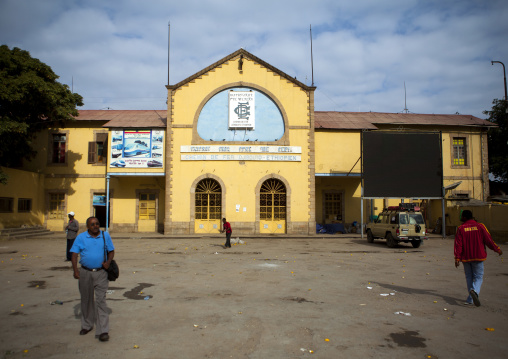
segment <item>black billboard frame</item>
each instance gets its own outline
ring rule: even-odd
[[[442,218],[445,218],[445,198],[444,175],[443,161],[442,136],[442,131],[399,131],[401,130],[393,131],[378,131],[383,133],[388,132],[394,134],[398,133],[425,134],[438,134],[439,136],[440,172],[441,170],[441,196],[412,196],[406,197],[402,196],[386,197],[378,197],[374,196],[364,197],[364,160],[365,156],[363,144],[364,142],[364,133],[369,132],[379,132],[377,131],[362,130],[360,141],[361,153],[361,238],[364,239],[364,214],[363,205],[364,199],[402,199],[400,200],[409,199],[441,199],[442,205]],[[442,221],[442,235],[444,239],[446,236],[445,221]]]

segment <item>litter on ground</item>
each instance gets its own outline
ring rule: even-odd
[[[399,315],[410,316],[412,315],[408,312],[396,311],[398,312],[394,312],[394,314]]]

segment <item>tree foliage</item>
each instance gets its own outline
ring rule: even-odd
[[[488,120],[496,124],[499,127],[489,129],[488,138],[489,164],[489,170],[500,182],[508,183],[508,124],[507,101],[505,100],[494,99],[492,110],[483,112],[489,116]]]
[[[37,59],[31,57],[29,52],[16,48],[11,49],[4,44],[0,48],[0,166],[11,167],[19,166],[21,159],[30,159],[37,153],[31,142],[38,131],[51,126],[56,126],[66,121],[73,120],[78,114],[77,106],[83,106],[83,99],[79,94],[71,92],[68,86],[57,81],[58,77],[49,66]],[[6,178],[0,167],[0,182],[5,183]]]

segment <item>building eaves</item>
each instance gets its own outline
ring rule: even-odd
[[[378,125],[411,125],[420,126],[424,125],[453,126],[492,127],[496,126],[494,123],[469,115],[418,114],[406,113],[388,113],[366,112],[335,112],[315,111],[315,129],[378,129]]]
[[[81,110],[76,118],[77,121],[108,121],[101,127],[110,128],[166,128],[166,120],[167,114],[166,110]]]
[[[307,91],[314,91],[316,87],[308,86],[297,80],[296,78],[292,77],[280,70],[243,49],[240,49],[225,57],[200,71],[174,85],[165,86],[169,89],[175,90],[185,85],[198,78],[238,56],[242,55],[246,58],[248,58],[282,77]]]

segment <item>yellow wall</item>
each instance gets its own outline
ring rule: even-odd
[[[44,217],[43,210],[44,210],[43,203],[44,184],[43,177],[39,174],[32,172],[18,170],[3,167],[2,170],[9,176],[7,185],[0,184],[0,197],[4,197],[13,198],[13,213],[0,213],[0,229],[7,228],[15,228],[23,225],[32,226],[39,226],[43,224]],[[18,212],[18,198],[32,199],[32,210],[29,212]]]
[[[485,184],[488,189],[488,184],[483,183],[482,172],[488,169],[488,165],[482,159],[482,146],[485,152],[487,144],[482,142],[481,133],[479,129],[472,129],[468,131],[459,130],[443,133],[442,137],[443,145],[443,149],[444,187],[462,181],[462,183],[453,191],[468,191],[470,198],[486,201],[488,199],[483,196],[483,188]],[[453,168],[452,163],[451,142],[453,137],[463,137],[467,138],[467,155],[468,165],[461,168]],[[452,193],[447,193],[448,196]]]
[[[69,123],[67,128],[51,128],[48,130],[42,131],[35,141],[35,147],[38,152],[34,160],[25,164],[25,168],[41,172],[47,175],[65,175],[69,176],[74,175],[100,175],[105,176],[107,168],[105,165],[96,165],[88,164],[88,142],[94,141],[94,131],[108,132],[108,129],[101,128],[102,122],[82,121],[78,122]],[[50,133],[67,133],[67,164],[52,164],[48,163],[48,147],[50,144]]]
[[[358,161],[361,155],[361,131],[315,131],[316,173],[350,173],[361,173],[361,161]]]
[[[71,211],[75,212],[75,219],[79,222],[81,231],[85,229],[85,223],[87,218],[93,215],[93,195],[92,190],[96,193],[106,193],[106,182],[105,178],[88,178],[46,178],[44,186],[46,190],[45,193],[55,190],[66,189],[66,207],[65,214]],[[46,219],[46,225],[48,229],[55,231],[63,231],[68,221],[67,215],[60,219]],[[45,208],[48,209],[48,199],[46,196],[45,201]],[[105,223],[101,223],[101,226],[105,226]]]
[[[496,205],[490,204],[481,206],[469,205],[465,202],[461,205],[457,205],[454,201],[446,201],[445,212],[447,235],[454,235],[457,229],[462,223],[460,220],[461,211],[466,210],[466,209],[471,211],[475,220],[482,223],[486,226],[494,240],[499,243],[504,243],[508,241],[508,221],[505,220],[508,218],[508,205]],[[435,207],[432,209],[440,214],[436,218],[441,216],[442,209],[437,205],[441,203],[436,200]],[[434,228],[435,222],[433,222],[430,229]]]
[[[214,91],[223,86],[232,83],[236,84],[240,81],[246,84],[255,84],[267,90],[275,96],[278,100],[282,102],[283,108],[291,122],[292,126],[308,126],[308,99],[305,91],[297,87],[292,83],[247,58],[244,58],[243,67],[243,73],[239,74],[238,57],[213,70],[208,72],[196,80],[191,82],[175,91],[173,99],[173,117],[174,123],[192,125],[196,111],[201,102]]]

